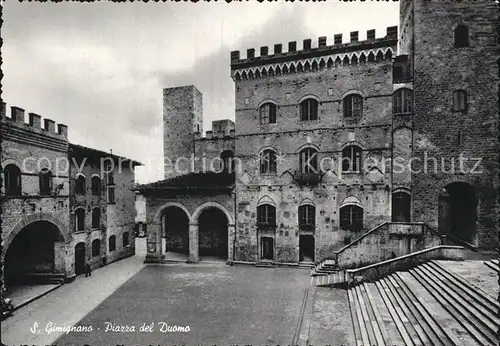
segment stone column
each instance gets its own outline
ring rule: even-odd
[[[54,245],[54,272],[59,273],[66,273],[66,258],[65,243],[61,242],[55,242]]]
[[[198,245],[199,238],[198,223],[190,223],[189,226],[189,257],[188,262],[191,263],[195,263],[199,262],[199,243]]]
[[[234,244],[236,235],[236,229],[234,224],[228,224],[227,228],[228,236],[228,250],[227,252],[228,256],[227,263],[232,264],[234,260],[234,256],[233,252],[234,248]]]
[[[161,224],[148,224],[147,248],[147,255],[146,253],[145,263],[157,263],[161,261],[162,253],[162,245],[161,228]]]

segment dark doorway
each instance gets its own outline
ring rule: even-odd
[[[392,196],[392,221],[397,222],[410,222],[410,213],[411,207],[410,200],[410,194],[403,192],[395,192]]]
[[[477,212],[477,199],[475,195],[474,188],[469,183],[457,182],[448,185],[442,190],[439,199],[439,230],[443,233],[448,233],[460,239],[469,243],[475,243]]]
[[[300,235],[299,240],[299,250],[300,252],[299,261],[303,262],[314,262],[314,236],[310,235]]]
[[[10,245],[5,256],[5,280],[7,284],[25,283],[32,274],[46,274],[55,272],[55,246],[56,242],[62,242],[63,238],[57,226],[47,221],[39,221],[30,224],[22,229],[16,236]]]
[[[274,239],[270,237],[261,237],[261,259],[268,260],[273,260],[274,258]]]
[[[199,226],[199,256],[214,256],[220,258],[227,259],[228,253],[228,221],[224,212],[218,208],[212,207],[204,210],[200,215],[198,220]]]
[[[189,219],[186,213],[180,207],[171,206],[166,209],[163,218],[163,235],[166,240],[166,251],[175,252],[189,255]]]
[[[78,275],[83,274],[85,271],[85,262],[86,258],[85,249],[85,243],[81,242],[75,246],[75,274]]]

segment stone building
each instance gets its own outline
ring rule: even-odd
[[[192,261],[200,260],[201,241],[227,245],[227,260],[237,262],[294,264],[319,261],[385,222],[406,224],[425,223],[431,230],[449,235],[448,240],[476,249],[492,250],[497,246],[498,182],[498,119],[496,61],[495,4],[487,1],[469,2],[406,0],[400,2],[400,26],[388,27],[384,37],[377,38],[374,30],[369,30],[362,41],[357,31],[351,32],[348,43],[338,34],[329,46],[326,37],[320,37],[314,48],[311,39],[304,40],[300,51],[296,42],[289,42],[286,53],[281,44],[276,44],[272,55],[267,47],[261,47],[258,57],[254,49],[248,49],[244,59],[238,51],[231,52],[231,76],[235,83],[235,125],[229,120],[216,121],[203,138],[200,133],[203,124],[201,93],[193,86],[163,89],[164,140],[166,180],[142,186],[137,189],[147,198],[148,248],[147,261],[161,261],[166,251],[175,251],[174,243],[182,243],[182,251],[188,252]],[[414,252],[416,242],[410,238],[400,253]],[[218,219],[217,212],[226,215],[218,225],[201,225]],[[469,161],[463,168],[458,164],[461,156]],[[202,211],[214,217],[201,220]],[[427,170],[435,161],[435,172]],[[450,168],[454,159],[455,169]]]
[[[69,143],[67,127],[62,124],[56,125],[51,119],[45,119],[42,127],[42,118],[34,113],[29,113],[29,122],[25,123],[25,111],[13,106],[10,118],[6,114],[6,104],[3,102],[1,115],[2,155],[1,159],[3,184],[2,195],[2,261],[4,277],[7,286],[19,283],[40,283],[54,281],[68,281],[84,271],[85,262],[89,261],[94,268],[131,255],[135,253],[133,229],[135,215],[133,186],[134,180],[133,168],[140,163],[97,150]]]

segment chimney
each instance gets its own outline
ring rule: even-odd
[[[42,128],[41,123],[41,116],[37,114],[33,113],[29,113],[29,122],[30,126],[40,129]]]
[[[296,41],[292,41],[288,43],[288,52],[296,52]]]
[[[367,40],[374,40],[375,38],[375,29],[370,29],[372,30],[368,30],[367,33]]]
[[[68,133],[68,129],[67,125],[62,124],[58,124],[58,131],[57,133],[62,136],[62,137],[67,138]]]
[[[393,26],[391,27],[387,27],[386,36],[388,38],[397,38],[398,32],[398,28],[397,26]]]
[[[56,133],[55,123],[56,122],[50,119],[44,119],[44,129],[48,132],[56,134],[54,133]]]
[[[350,42],[353,43],[358,42],[358,31],[354,31],[350,33]]]
[[[268,47],[266,46],[264,46],[260,48],[260,56],[263,57],[267,56],[268,54]]]
[[[4,117],[6,117],[6,103],[4,102],[2,102],[1,116]]]
[[[281,54],[282,52],[282,44],[275,44],[274,47],[274,54]]]
[[[213,132],[211,131],[206,131],[206,139],[212,139]]]
[[[19,107],[14,106],[12,107],[11,108],[11,117],[13,121],[20,123],[24,123],[24,109],[19,108]]]
[[[327,37],[325,36],[323,36],[318,38],[318,47],[321,48],[326,46],[327,42]]]
[[[235,135],[235,129],[230,129],[230,137],[234,137]]]
[[[311,49],[311,39],[304,39],[303,42],[303,50],[306,51],[307,51]]]
[[[247,58],[254,58],[255,56],[255,49],[251,48],[253,49],[247,49]]]
[[[334,43],[335,45],[342,44],[342,34],[335,34],[334,37]]]
[[[231,54],[231,61],[238,60],[240,59],[240,51],[232,51]]]

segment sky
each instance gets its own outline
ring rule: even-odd
[[[333,44],[333,34],[342,33],[344,42],[348,42],[350,31],[359,31],[359,40],[364,40],[368,29],[376,29],[376,38],[385,36],[386,27],[398,25],[398,2],[345,2],[334,0],[318,3],[290,2],[280,1],[274,3],[242,2],[195,3],[175,2],[158,3],[148,2],[118,3],[106,2],[84,3],[33,3],[4,0],[2,36],[4,41],[2,49],[3,65],[2,98],[8,107],[17,106],[68,126],[70,142],[138,160],[146,165],[136,170],[136,181],[144,183],[163,179],[162,88],[194,84],[203,93],[204,131],[210,130],[212,120],[234,119],[234,83],[230,76],[230,51],[240,50],[242,57],[246,57],[246,49],[268,46],[272,54],[274,44],[282,43],[285,52],[289,41],[297,41],[298,49],[302,49],[302,39],[312,38],[312,47],[317,47],[317,37],[327,36],[327,44]]]

